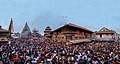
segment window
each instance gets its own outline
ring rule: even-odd
[[[67,36],[66,39],[71,40],[72,40],[72,36]]]
[[[84,39],[81,37],[79,37],[79,39]]]
[[[100,37],[102,37],[102,34],[100,34]]]
[[[3,38],[2,40],[4,40]]]
[[[78,39],[78,37],[75,37],[75,39]]]

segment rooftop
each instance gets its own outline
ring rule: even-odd
[[[95,33],[117,33],[113,30],[111,30],[105,27],[104,27],[97,32]]]
[[[9,32],[9,31],[2,28],[2,26],[0,26],[0,32]]]
[[[53,31],[52,32],[56,31],[64,27],[69,26],[80,29],[93,33],[94,32],[90,30],[81,26],[76,25],[71,23],[67,24],[65,24],[65,25]]]

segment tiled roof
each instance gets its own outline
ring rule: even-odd
[[[74,27],[80,29],[93,33],[94,32],[90,30],[81,26],[76,25],[71,23],[67,24],[51,32],[54,32],[64,27],[69,26]]]
[[[70,23],[66,25],[74,27],[85,30],[86,31],[92,32],[92,31],[88,29],[81,26],[76,25],[71,23]]]
[[[97,32],[95,33],[107,33],[105,34],[110,33],[117,33],[113,30],[109,30],[108,28],[104,27]]]
[[[109,32],[96,32],[98,33],[102,33],[100,34],[104,33],[105,34],[110,33],[114,33],[116,32],[111,32],[107,31]]]
[[[0,42],[7,41],[8,41],[8,39],[4,37],[2,38],[0,38]]]
[[[9,31],[2,28],[1,27],[0,25],[0,32],[9,32]]]

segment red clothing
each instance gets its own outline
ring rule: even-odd
[[[113,62],[113,64],[116,64],[116,62]]]
[[[20,54],[16,55],[18,56],[19,59],[21,55]]]
[[[12,60],[14,60],[15,56],[13,54],[12,56]]]
[[[36,61],[39,63],[42,61],[39,59]]]

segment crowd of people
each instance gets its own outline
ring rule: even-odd
[[[2,45],[1,47],[0,54],[0,60],[1,60],[3,64],[120,64],[120,54],[119,50],[120,51],[119,47],[120,47],[118,44],[120,42],[116,42],[110,43],[106,42],[100,43],[101,42],[93,43],[87,43],[76,45],[70,45],[62,44],[58,42],[43,42],[30,44],[29,42],[23,43],[17,43],[19,42],[15,43],[14,41],[14,43]]]

